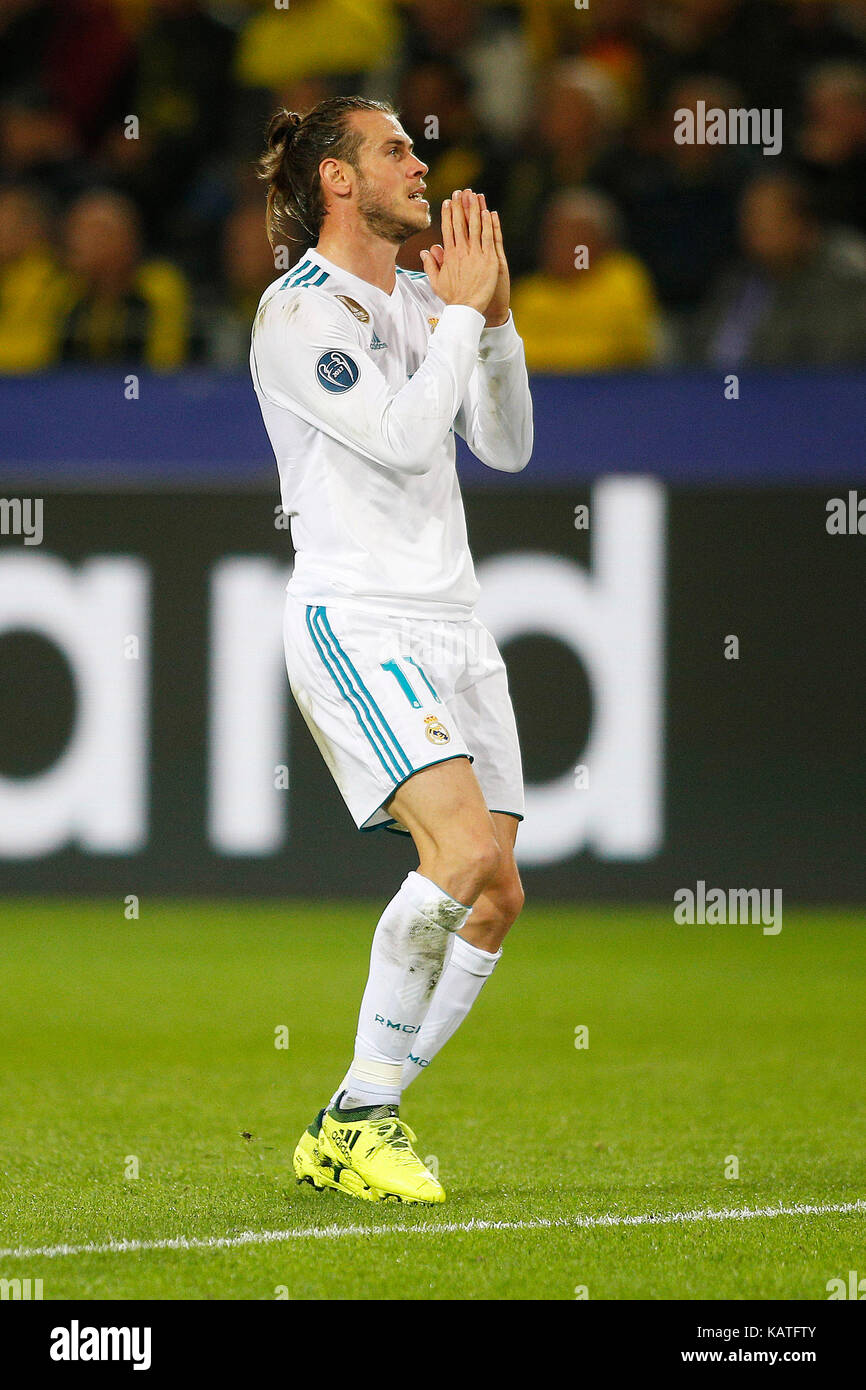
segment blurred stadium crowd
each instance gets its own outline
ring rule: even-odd
[[[253,173],[267,118],[276,105],[304,111],[325,96],[353,92],[395,102],[424,162],[435,225],[402,249],[400,264],[417,269],[419,248],[439,239],[438,207],[453,188],[473,186],[500,210],[514,281],[514,309],[533,370],[570,372],[681,364],[823,366],[866,363],[866,3],[819,0],[592,0],[582,9],[569,0],[225,0],[0,0],[0,372],[25,373],[62,364],[237,367],[246,364],[252,318],[261,293],[277,273],[264,226],[264,189]],[[783,146],[775,157],[749,145],[676,143],[674,111],[707,107],[783,110]],[[587,247],[587,268],[575,269],[575,247]],[[305,248],[302,233],[288,263]]]

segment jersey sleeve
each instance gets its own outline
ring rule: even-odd
[[[511,314],[505,324],[494,328],[485,328],[481,335],[476,368],[469,380],[454,427],[480,461],[498,471],[519,472],[526,466],[531,455],[534,439],[532,404],[523,344]]]
[[[450,432],[476,363],[484,319],[477,310],[457,304],[446,308],[421,366],[401,389],[395,391],[382,374],[355,319],[332,296],[310,287],[275,293],[258,313],[253,328],[251,362],[264,398],[293,412],[334,439],[384,467],[408,474],[424,474],[432,465],[435,454]]]

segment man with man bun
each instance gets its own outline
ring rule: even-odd
[[[473,615],[478,592],[455,465],[455,432],[488,467],[515,474],[528,464],[533,444],[532,408],[522,343],[511,317],[509,277],[498,216],[474,190],[457,190],[442,206],[442,244],[422,252],[423,272],[396,267],[400,246],[432,223],[423,180],[427,170],[391,105],[349,96],[322,101],[305,116],[282,110],[273,116],[259,173],[268,182],[267,227],[274,248],[300,224],[309,242],[298,262],[265,290],[253,327],[250,360],[254,386],[278,464],[283,509],[290,517],[296,562],[287,589],[284,630],[287,670],[294,697],[359,830],[385,828],[411,835],[419,858],[378,920],[349,1070],[296,1147],[294,1165],[298,1179],[368,1201],[442,1202],[445,1190],[415,1152],[415,1137],[398,1113],[402,1093],[459,1027],[500,958],[502,940],[522,909],[523,895],[513,847],[524,808],[520,750],[504,664],[493,637]]]

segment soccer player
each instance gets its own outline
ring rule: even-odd
[[[292,236],[292,220],[309,236],[309,249],[263,294],[252,331],[250,362],[254,386],[278,464],[283,509],[291,518],[295,563],[287,589],[284,629],[286,662],[292,693],[359,830],[386,827],[412,836],[419,858],[376,925],[351,1065],[332,1098],[301,1137],[293,1158],[297,1179],[370,1201],[442,1202],[446,1193],[414,1151],[415,1136],[398,1114],[401,1094],[461,1024],[501,956],[501,943],[524,903],[513,847],[524,804],[520,753],[504,664],[493,638],[472,612],[478,595],[455,466],[455,430],[490,468],[517,473],[528,463],[533,443],[532,410],[523,348],[509,309],[509,277],[498,216],[472,190],[459,190],[442,205],[442,244],[422,253],[425,273],[396,268],[399,246],[431,224],[424,181],[427,170],[391,106],[348,96],[322,101],[305,116],[283,110],[271,117],[259,173],[267,182],[267,229],[273,248]]]

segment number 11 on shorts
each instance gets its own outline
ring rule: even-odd
[[[421,702],[418,698],[409,680],[396,659],[381,663],[382,669],[388,671],[394,676],[403,692],[413,708],[421,708]],[[423,670],[412,657],[405,658],[416,670],[437,703],[441,703],[440,698],[432,685]]]

